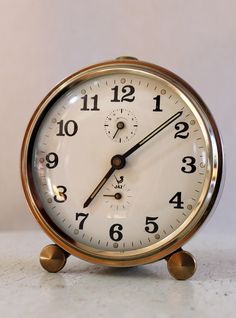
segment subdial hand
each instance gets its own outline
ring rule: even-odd
[[[102,196],[107,197],[113,197],[118,200],[120,200],[122,197],[123,196],[119,193],[115,193],[114,195],[110,194],[105,194]]]
[[[114,139],[116,136],[119,130],[122,130],[125,126],[124,122],[120,122],[122,121],[118,122],[116,126],[117,128],[117,129],[112,139]]]

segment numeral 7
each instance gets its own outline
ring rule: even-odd
[[[89,213],[85,214],[86,213],[76,213],[75,218],[77,222],[80,217],[81,219],[79,223],[79,229],[83,230],[84,223],[87,218],[89,215]]]

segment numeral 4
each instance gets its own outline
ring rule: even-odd
[[[181,192],[178,192],[170,199],[169,203],[176,205],[173,207],[176,209],[181,209],[185,208],[183,206],[184,203],[181,198],[182,195]]]

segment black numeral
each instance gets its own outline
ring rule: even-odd
[[[152,99],[156,101],[155,108],[152,110],[158,112],[162,112],[163,111],[160,107],[160,95],[158,95]]]
[[[62,120],[56,123],[59,125],[59,133],[58,131],[57,136],[65,136],[65,135],[69,136],[73,136],[77,133],[78,129],[78,125],[77,124],[74,120],[70,120],[64,123],[64,121]]]
[[[67,188],[64,186],[60,185],[58,186],[57,187],[57,192],[55,196],[54,195],[54,200],[59,203],[62,203],[66,201],[67,199],[67,195],[65,193],[67,192]]]
[[[182,195],[181,192],[177,192],[170,200],[169,203],[174,204],[175,204],[174,208],[178,209],[182,209],[184,208],[183,206],[184,202],[182,201],[181,196]]]
[[[147,226],[145,227],[145,231],[149,233],[154,233],[158,231],[158,227],[159,228],[157,223],[155,222],[153,222],[159,218],[157,217],[146,217],[146,224]]]
[[[83,111],[90,111],[88,110],[95,111],[99,111],[100,109],[98,107],[98,95],[96,95],[90,98],[93,100],[93,106],[92,108],[88,108],[88,96],[87,94],[81,97],[81,98],[83,101],[83,107],[80,109]]]
[[[123,226],[120,224],[115,224],[113,225],[112,225],[109,232],[110,236],[110,238],[114,241],[120,241],[123,237],[123,235],[121,231],[123,230]]]
[[[174,138],[179,138],[186,139],[189,135],[190,134],[186,131],[188,131],[189,127],[188,123],[184,122],[180,122],[176,124],[175,127],[176,130],[180,130],[177,132],[176,131]],[[187,132],[186,134],[182,134],[186,132]]]
[[[190,156],[187,156],[182,159],[182,162],[186,164],[189,168],[183,167],[180,169],[185,173],[194,173],[196,171],[196,167],[195,163],[196,161],[194,157]]]
[[[47,160],[46,167],[50,169],[51,169],[55,168],[58,164],[59,158],[58,160],[58,155],[56,153],[52,152],[50,154],[49,152],[46,156],[46,162]]]
[[[119,86],[116,86],[111,89],[112,90],[114,91],[114,98],[110,101],[113,102],[121,102],[125,101],[130,102],[134,101],[135,97],[136,96],[131,97],[135,92],[135,88],[131,85],[126,85],[122,87],[121,91],[124,95],[119,100]]]
[[[76,213],[75,218],[77,222],[79,217],[80,218],[81,216],[81,221],[79,223],[79,229],[81,229],[82,231],[84,224],[85,221],[89,215],[89,213]]]

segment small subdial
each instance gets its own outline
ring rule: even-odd
[[[126,109],[122,108],[112,111],[106,118],[104,126],[107,135],[111,140],[116,142],[123,143],[129,141],[135,134],[138,126],[137,119],[134,114],[130,111]]]
[[[128,187],[126,180],[126,178],[122,175],[115,174],[112,178],[112,179],[109,185],[104,189],[103,198],[105,199],[105,203],[108,205],[111,210],[116,212],[118,213],[117,217],[125,217],[122,212],[126,212],[129,207],[130,207],[132,198],[131,191]]]

